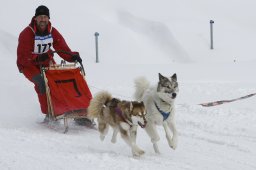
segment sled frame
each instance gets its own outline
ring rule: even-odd
[[[80,68],[80,72],[84,79],[85,81],[85,74],[84,70],[80,67],[77,66],[77,62],[72,63],[68,64],[67,65],[65,61],[61,61],[61,64],[50,64],[49,67],[45,67],[41,68],[41,70],[44,80],[46,89],[46,93],[48,110],[48,114],[49,120],[50,122],[55,121],[57,121],[63,119],[64,121],[64,129],[63,133],[67,133],[69,128],[68,123],[69,119],[84,118],[88,118],[86,112],[87,114],[87,110],[83,110],[71,111],[67,113],[65,113],[61,114],[63,115],[55,116],[51,96],[51,91],[49,86],[48,85],[48,80],[46,76],[46,72],[49,70],[56,70],[73,69]],[[85,114],[80,114],[83,113]]]

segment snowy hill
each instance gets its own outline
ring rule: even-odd
[[[4,23],[0,25],[0,59],[1,63],[0,82],[0,103],[1,107],[0,116],[0,170],[65,169],[171,169],[212,170],[241,169],[252,170],[256,169],[256,123],[255,96],[250,98],[214,107],[206,108],[197,105],[201,103],[219,100],[232,99],[256,92],[256,81],[254,77],[256,60],[255,44],[256,32],[256,13],[254,9],[256,2],[252,0],[234,1],[188,0],[130,1],[124,1],[110,0],[105,2],[99,1],[80,0],[60,2],[56,1],[37,1],[27,0],[26,2],[20,1],[2,1],[0,8],[0,20]],[[155,154],[149,138],[143,130],[139,128],[137,141],[139,146],[146,151],[145,155],[138,159],[132,158],[130,151],[124,142],[119,138],[115,145],[110,142],[111,134],[108,135],[104,142],[100,141],[98,132],[71,124],[70,131],[66,134],[62,134],[62,123],[51,128],[42,124],[43,119],[33,87],[18,71],[16,65],[16,52],[18,35],[29,23],[37,6],[43,4],[50,8],[51,22],[62,34],[73,51],[79,51],[83,59],[88,83],[93,94],[101,90],[107,90],[119,98],[131,100],[134,91],[133,82],[136,77],[145,76],[153,84],[157,82],[159,72],[167,76],[177,72],[180,89],[176,104],[177,108],[176,118],[179,135],[178,149],[174,151],[168,147],[163,128],[158,126],[160,136],[159,147],[161,152],[160,156]],[[95,64],[95,47],[94,32],[99,32],[99,49],[100,63]],[[211,19],[215,21],[214,26],[214,50],[210,50],[210,27],[209,23]]]

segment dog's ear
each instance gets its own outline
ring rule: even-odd
[[[165,80],[166,78],[162,75],[159,73],[159,81],[161,82]]]
[[[177,77],[176,73],[174,73],[171,78],[172,80],[177,81]]]
[[[132,111],[133,107],[133,105],[131,101],[130,103],[130,111]]]

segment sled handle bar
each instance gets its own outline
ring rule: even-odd
[[[58,50],[54,51],[51,51],[52,54],[57,53],[62,53],[72,56],[74,55],[70,52],[62,50]],[[80,65],[83,73],[85,76],[85,72],[84,67],[82,63],[83,62],[79,62]]]

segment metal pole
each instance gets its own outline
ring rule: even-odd
[[[210,49],[213,49],[213,25],[214,21],[212,20],[210,20],[210,35],[211,41],[211,45]]]
[[[94,36],[95,34],[95,38],[96,52],[96,63],[99,63],[98,48],[98,38],[99,34],[100,33],[96,32],[95,32]]]

